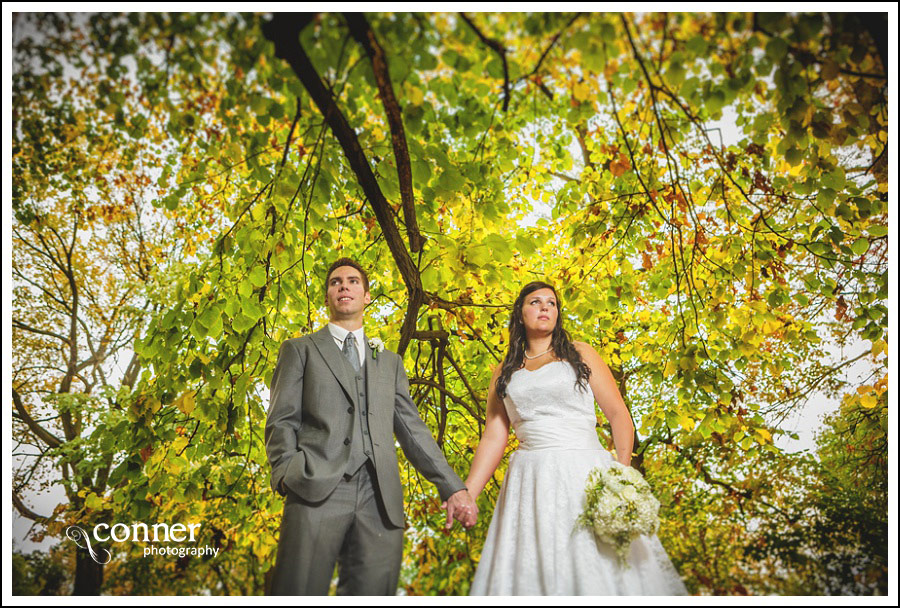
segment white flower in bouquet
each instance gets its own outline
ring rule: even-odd
[[[620,497],[610,492],[606,492],[600,499],[598,505],[601,511],[608,514],[612,514],[624,504]]]
[[[609,491],[613,492],[613,493],[617,494],[621,493],[626,486],[621,483],[618,479],[613,478],[608,480],[607,481]]]
[[[629,466],[630,467],[624,467],[621,469],[626,480],[632,483],[639,483],[644,481],[639,471],[634,468]]]
[[[578,520],[579,524],[593,531],[598,541],[613,546],[622,563],[627,565],[626,559],[631,542],[639,536],[657,533],[659,523],[658,516],[659,503],[652,493],[650,486],[637,470],[630,467],[612,466],[595,468],[589,475],[586,490],[585,508]]]

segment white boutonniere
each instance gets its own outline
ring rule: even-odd
[[[372,350],[373,359],[377,359],[377,355],[384,350],[385,346],[383,341],[379,338],[369,338],[368,343]]]

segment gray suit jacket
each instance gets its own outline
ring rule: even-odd
[[[270,390],[270,401],[265,430],[266,449],[272,472],[272,488],[280,492],[281,482],[290,491],[309,502],[321,502],[333,491],[346,469],[359,405],[353,381],[340,351],[326,326],[313,334],[285,341],[281,346]],[[409,461],[430,481],[436,485],[443,500],[466,487],[447,463],[409,395],[409,386],[401,357],[385,349],[373,359],[371,346],[366,345],[368,420],[374,451],[374,461],[381,498],[391,523],[399,527],[404,526],[403,495],[394,440],[395,436]]]

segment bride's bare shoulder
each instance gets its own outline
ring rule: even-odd
[[[600,354],[590,345],[584,342],[577,341],[573,341],[573,344],[578,352],[589,366],[593,368],[595,365],[604,363]]]

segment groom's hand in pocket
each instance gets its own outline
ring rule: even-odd
[[[447,522],[444,530],[448,530],[452,527],[454,520],[458,520],[464,527],[469,528],[475,525],[477,519],[478,509],[476,504],[467,490],[460,490],[454,494],[440,506],[447,511]]]

